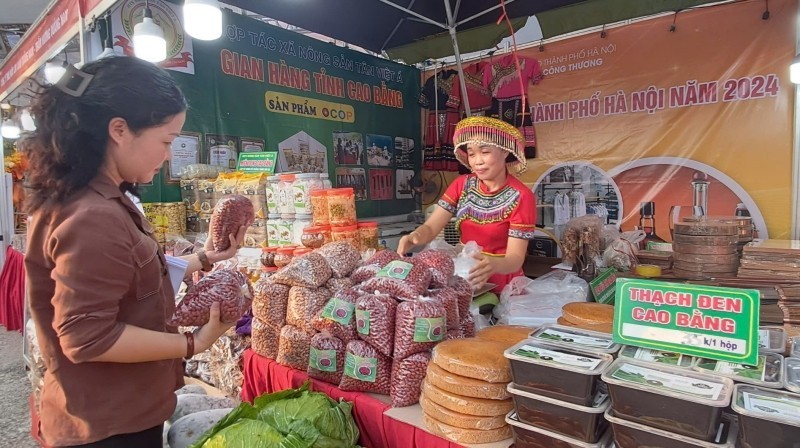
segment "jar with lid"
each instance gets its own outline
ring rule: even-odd
[[[276,267],[281,268],[289,264],[292,260],[294,251],[297,247],[289,245],[278,248],[275,256],[274,261]]]
[[[348,241],[351,245],[357,249],[359,249],[360,245],[360,237],[359,230],[357,225],[347,226],[331,227],[331,236],[333,242],[342,241]]]
[[[262,267],[275,267],[274,260],[275,256],[277,252],[278,247],[263,247],[262,252],[260,259]]]
[[[329,225],[328,190],[315,190],[310,193],[312,216],[312,221],[313,225]]]
[[[277,175],[267,177],[267,182],[265,190],[266,194],[267,209],[269,214],[276,214],[281,213],[278,206],[278,202],[279,194],[278,192],[280,177]]]
[[[299,257],[313,251],[313,249],[302,247],[303,248],[299,248],[295,249],[293,253],[293,257]]]
[[[278,226],[279,236],[279,245],[288,245],[292,244],[293,228],[293,223],[295,218],[295,214],[281,214],[280,222]]]
[[[295,180],[295,173],[288,173],[279,175],[278,192],[278,200],[277,198],[279,212],[282,214],[291,214],[295,213],[294,209],[293,190],[293,184]]]
[[[281,214],[272,214],[272,213],[268,215],[267,226],[267,240],[268,246],[278,246],[281,244],[279,227],[281,222]]]
[[[308,248],[315,249],[320,248],[324,243],[324,235],[323,228],[319,226],[309,226],[304,229],[301,237],[301,241],[302,245]]]
[[[261,272],[261,278],[267,278],[272,276],[278,269],[278,267],[274,266],[269,266],[271,267],[263,266]]]
[[[360,238],[360,250],[364,251],[368,249],[373,249],[378,250],[378,223],[374,221],[367,221],[365,222],[360,222],[358,226]]]
[[[301,241],[304,229],[312,225],[311,214],[296,214],[292,229],[292,244],[300,246],[302,243]]]
[[[310,194],[312,191],[322,189],[322,184],[318,173],[304,173],[295,175],[295,180],[292,185],[293,197],[295,213],[302,214],[312,214],[311,207]]]
[[[321,232],[323,236],[323,245],[332,242],[331,227],[332,226],[319,226]]]
[[[321,173],[320,175],[320,179],[323,185],[323,189],[330,189],[332,188],[332,184],[329,178],[329,174],[327,173]]]
[[[352,226],[356,224],[356,212],[354,191],[353,188],[334,188],[336,189],[327,190],[328,196],[329,222],[332,227]]]

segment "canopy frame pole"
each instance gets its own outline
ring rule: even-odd
[[[494,10],[503,7],[499,4],[483,11],[475,14],[461,21],[454,25],[455,27],[459,27],[468,22],[474,19],[489,13]],[[506,0],[505,3],[507,5],[515,1],[516,0]]]
[[[418,18],[424,22],[437,26],[444,29],[448,28],[447,26],[409,9],[396,4],[391,1],[387,0],[378,0],[381,2],[388,5],[407,13],[413,16]]]
[[[399,28],[404,20],[406,20],[405,18],[401,18],[395,26],[394,28],[382,45],[380,50],[385,50],[390,41],[399,29]],[[409,9],[412,8],[416,0],[410,0],[408,7]],[[411,19],[419,20],[420,19],[412,18]]]
[[[456,26],[455,21],[449,0],[444,0],[444,2],[448,23],[448,30],[451,38],[455,56],[455,60],[457,65],[460,87],[462,96],[461,100],[464,106],[465,112],[467,116],[471,116],[471,109],[469,103],[461,57],[456,36]]]

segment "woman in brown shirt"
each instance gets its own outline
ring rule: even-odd
[[[174,292],[168,277],[165,259],[153,235],[153,229],[124,193],[137,184],[150,182],[169,155],[172,141],[179,135],[185,120],[186,100],[169,74],[152,64],[133,57],[114,57],[89,63],[80,70],[71,67],[57,85],[42,88],[32,108],[37,128],[21,145],[31,161],[28,176],[28,210],[32,217],[25,263],[30,307],[46,369],[41,399],[40,432],[47,445],[57,446],[126,447],[162,447],[162,423],[173,413],[177,401],[173,391],[182,385],[182,358],[206,349],[233,324],[220,321],[219,304],[213,306],[209,323],[186,336],[164,323],[174,310]],[[200,255],[189,255],[189,273],[234,255],[244,235],[244,227],[232,238],[232,248],[222,254],[209,250]]]

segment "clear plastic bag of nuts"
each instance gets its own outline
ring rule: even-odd
[[[346,277],[352,273],[354,269],[358,266],[361,260],[358,250],[352,245],[345,241],[336,241],[325,245],[317,251],[328,263],[332,271],[332,275],[337,278],[341,278]]]
[[[394,345],[395,319],[397,306],[397,301],[390,296],[381,294],[364,294],[356,301],[356,328],[358,338],[369,343],[383,355],[388,357],[392,356]]]
[[[377,252],[369,258],[360,266],[354,270],[350,277],[355,284],[360,284],[373,277],[388,263],[395,260],[398,260],[402,257],[394,251],[387,250],[383,250]]]
[[[308,288],[295,286],[290,289],[287,307],[286,320],[287,324],[295,326],[312,335],[315,331],[312,325],[314,318],[325,305],[331,297],[330,292],[325,288]]]
[[[451,280],[450,286],[456,293],[458,297],[459,316],[463,319],[466,316],[470,314],[470,308],[473,297],[473,290],[469,282],[463,278],[455,275]]]
[[[252,223],[255,217],[255,211],[253,205],[249,199],[240,195],[230,195],[222,198],[216,204],[212,216],[211,222],[212,227],[210,230],[215,250],[219,252],[227,250],[231,244],[230,235],[236,235],[240,227],[244,226],[247,227]]]
[[[215,302],[220,303],[221,320],[225,322],[236,322],[250,307],[254,292],[249,279],[239,271],[231,270],[219,270],[206,275],[191,288],[176,307],[173,315],[168,319],[167,324],[174,326],[202,326],[209,322],[211,305]]]
[[[346,351],[344,370],[339,386],[342,391],[357,391],[375,393],[386,395],[390,394],[391,372],[392,363],[390,358],[378,352],[375,347],[364,341],[355,340],[348,343]]]
[[[460,329],[463,336],[463,338],[471,338],[475,336],[476,332],[476,323],[473,316],[469,314],[464,318],[462,318]]]
[[[402,302],[397,306],[393,358],[402,359],[417,353],[428,351],[445,338],[446,332],[446,312],[442,304],[435,300],[427,298],[420,298],[419,300]]]
[[[440,289],[433,289],[428,291],[427,296],[434,300],[438,301],[445,308],[446,314],[446,325],[448,330],[456,329],[460,327],[461,319],[460,321],[459,299],[454,289],[449,287],[445,287]]]
[[[278,352],[275,361],[279,364],[299,370],[305,371],[308,367],[311,335],[301,329],[291,325],[285,325],[280,332]]]
[[[351,287],[334,294],[317,314],[312,321],[312,328],[321,332],[328,332],[332,335],[340,339],[345,343],[357,337],[355,317],[356,305],[358,298],[363,294],[360,290]]]
[[[290,287],[285,285],[273,282],[270,277],[262,277],[254,284],[254,296],[252,304],[252,310],[253,316],[278,328],[285,325],[287,305],[289,297]]]
[[[340,291],[345,290],[354,286],[354,283],[351,278],[347,277],[343,278],[337,278],[333,277],[326,283],[325,287],[329,289],[332,294],[336,294]]]
[[[422,383],[426,375],[427,368],[431,357],[429,351],[415,354],[403,359],[395,359],[392,366],[390,394],[392,407],[403,407],[410,406],[418,402],[420,396]]]
[[[281,327],[274,327],[268,323],[263,321],[258,318],[254,317],[252,321],[252,328],[251,347],[254,352],[262,356],[272,359],[276,359],[278,352]]]
[[[344,368],[346,348],[346,343],[327,332],[316,333],[311,339],[309,355],[309,362],[307,373],[309,377],[321,380],[336,385],[340,383]]]
[[[430,269],[432,275],[431,288],[440,288],[448,285],[449,281],[454,275],[455,264],[452,257],[447,252],[431,249],[426,249],[413,257],[414,260],[422,263]]]
[[[412,300],[421,295],[425,294],[431,282],[431,272],[423,263],[414,263],[412,259],[408,258],[402,258],[404,259],[391,261],[387,264],[373,277],[363,283],[362,289],[369,291],[377,291],[381,293],[390,295],[400,300]]]
[[[315,252],[311,252],[298,257],[294,257],[289,264],[280,269],[270,278],[274,282],[291,286],[308,287],[318,287],[324,285],[331,277],[332,273],[329,265],[325,258]]]

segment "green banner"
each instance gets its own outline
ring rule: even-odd
[[[237,166],[237,171],[248,173],[267,173],[271,175],[274,174],[275,170],[278,153],[274,151],[267,152],[247,152],[240,153]]]
[[[616,285],[616,299],[613,340],[619,343],[681,353],[700,357],[753,365],[757,364],[760,293],[756,290],[727,288],[627,279],[618,279]]]

